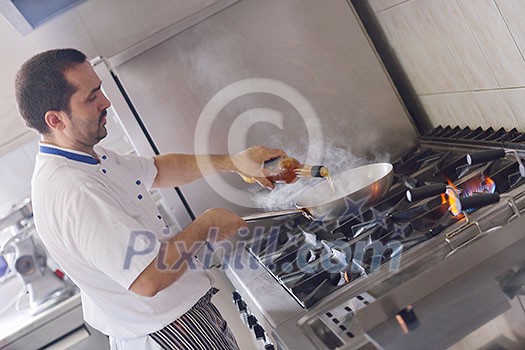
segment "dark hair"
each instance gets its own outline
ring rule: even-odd
[[[35,130],[41,134],[45,134],[49,132],[49,128],[45,121],[45,115],[47,111],[54,110],[70,112],[69,107],[70,98],[76,90],[76,87],[69,83],[65,76],[65,71],[86,61],[86,55],[75,49],[56,49],[40,53],[34,56],[23,64],[17,73],[15,86],[18,109],[27,126]]]

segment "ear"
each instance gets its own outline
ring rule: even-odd
[[[51,129],[62,130],[66,127],[66,125],[63,121],[67,118],[66,117],[63,112],[59,111],[52,110],[48,111],[47,111],[45,115],[45,119],[46,123]]]

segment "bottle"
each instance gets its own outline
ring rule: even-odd
[[[311,166],[313,165],[304,165],[294,158],[290,157],[280,157],[265,162],[264,167],[268,172],[267,178],[274,183],[287,183],[287,184],[295,182],[299,177],[325,177],[329,176],[329,172],[326,167],[319,165]]]

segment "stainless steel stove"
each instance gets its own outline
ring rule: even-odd
[[[422,137],[418,146],[394,162],[395,180],[389,191],[379,203],[370,208],[363,207],[361,203],[348,203],[348,209],[339,219],[326,222],[309,220],[300,215],[266,222],[265,228],[253,226],[246,254],[237,257],[240,264],[232,264],[227,272],[237,289],[236,302],[244,306],[241,313],[256,319],[276,347],[293,349],[380,348],[391,349],[460,347],[461,342],[479,348],[494,346],[513,348],[525,347],[525,314],[523,306],[525,290],[525,237],[521,212],[525,206],[525,180],[519,154],[525,151],[525,134],[516,131],[439,127]],[[471,154],[478,164],[467,164],[467,154]],[[407,190],[413,194],[410,202],[407,198]],[[476,152],[493,150],[489,155]],[[511,316],[513,325],[505,321]]]

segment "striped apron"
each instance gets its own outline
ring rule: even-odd
[[[212,296],[218,292],[218,289],[212,287],[204,296],[200,298],[192,308],[176,320],[160,330],[148,335],[164,349],[205,350],[238,350],[239,348],[233,335],[219,311],[211,302]]]

